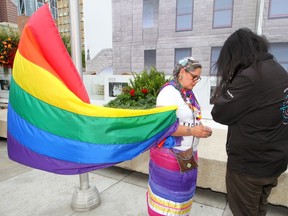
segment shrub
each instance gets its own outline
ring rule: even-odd
[[[1,66],[5,69],[12,68],[15,56],[18,46],[20,35],[20,33],[9,28],[7,29],[1,29],[0,34],[0,66]]]
[[[132,72],[133,77],[128,85],[122,89],[122,93],[115,98],[115,99],[110,101],[106,106],[107,107],[119,108],[128,109],[148,109],[156,107],[156,99],[159,92],[164,83],[169,81],[172,78],[166,79],[164,72],[159,72],[156,68],[152,66],[149,71],[145,70],[139,73]]]

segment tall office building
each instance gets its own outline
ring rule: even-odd
[[[69,6],[69,0],[57,0],[57,6],[58,14],[57,23],[58,29],[61,35],[65,35],[70,36],[70,25]],[[84,31],[83,12],[83,0],[79,0],[79,10],[80,16],[79,14],[80,19],[81,43],[83,49],[84,47]]]
[[[17,0],[18,6],[17,5],[18,15],[18,21],[19,29],[22,30],[30,16],[39,8],[46,3],[49,4],[50,10],[54,19],[57,19],[57,7],[56,0]]]
[[[47,3],[48,3],[52,14],[55,20],[57,17],[57,7],[56,0],[18,0],[18,15],[21,15],[30,16],[39,8],[43,5]]]

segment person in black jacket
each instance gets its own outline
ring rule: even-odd
[[[211,112],[212,116],[215,121],[228,126],[228,130],[226,147],[228,158],[226,176],[226,182],[227,196],[230,208],[234,215],[239,216],[259,216],[266,215],[267,209],[267,199],[270,194],[272,188],[276,186],[278,177],[287,169],[288,157],[288,73],[274,58],[272,54],[268,53],[269,44],[265,37],[257,35],[247,28],[240,28],[228,37],[223,46],[216,64],[218,82],[214,96],[214,106]]]

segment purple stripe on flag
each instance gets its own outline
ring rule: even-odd
[[[115,165],[117,163],[101,164],[80,164],[56,159],[41,155],[28,149],[17,141],[8,131],[7,135],[8,149],[8,155],[10,159],[22,164],[38,169],[54,173],[66,175],[80,174],[95,170],[104,168]]]

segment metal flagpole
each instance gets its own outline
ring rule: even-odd
[[[71,206],[73,210],[78,211],[88,211],[97,207],[101,204],[101,200],[100,195],[96,187],[97,186],[89,186],[89,177],[88,173],[84,173],[79,175],[80,187],[75,187],[75,191],[72,198],[72,202]],[[72,58],[75,65],[82,79],[82,75],[81,42],[80,29],[79,6],[79,0],[69,0],[69,6],[70,24],[71,44],[71,48]]]
[[[258,35],[262,35],[262,29],[263,21],[264,5],[264,0],[258,0],[257,5],[257,13],[256,28],[256,32]]]

